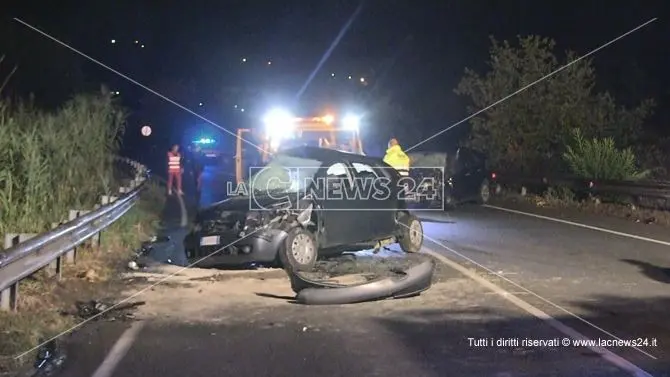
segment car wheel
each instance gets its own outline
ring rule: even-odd
[[[407,253],[414,253],[419,252],[423,244],[424,238],[422,224],[421,222],[415,215],[407,214],[398,219],[399,228],[399,238],[398,242],[402,250]]]
[[[481,184],[479,190],[479,192],[477,198],[477,202],[480,204],[485,204],[489,202],[491,194],[491,190],[490,185],[487,179],[484,179]]]
[[[296,228],[290,231],[286,238],[283,246],[279,251],[279,258],[282,265],[285,269],[289,269],[296,272],[301,271],[312,271],[316,265],[318,254],[318,249],[315,237],[312,233],[302,228]]]

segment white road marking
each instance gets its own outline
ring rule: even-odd
[[[580,227],[587,229],[603,232],[648,242],[660,244],[666,246],[670,246],[670,242],[655,239],[632,234],[628,233],[620,232],[604,228],[589,225],[570,221],[546,216],[510,209],[507,208],[489,205],[482,205],[484,207],[517,214],[541,219],[565,224]]]
[[[514,296],[523,295],[528,295],[528,293],[526,292],[506,292],[506,294]],[[499,293],[497,292],[488,292],[484,294],[487,295],[499,295]]]
[[[501,275],[461,253],[447,246],[443,243],[424,234],[424,238],[429,240],[455,255],[486,271],[487,273],[495,275],[506,282],[523,291],[560,310],[576,319],[605,334],[619,341],[623,340],[622,339],[602,328],[585,319],[563,307],[521,285],[506,277]],[[637,347],[632,346],[630,347],[645,355],[655,360],[658,358]],[[462,268],[479,277],[474,270],[470,270],[459,264]],[[436,253],[428,248],[426,248],[434,254]]]
[[[589,338],[572,328],[564,324],[555,318],[541,310],[475,273],[441,254],[436,252],[425,246],[423,246],[424,252],[434,257],[443,263],[459,272],[494,292],[503,298],[532,315],[544,321],[549,325],[564,334],[574,339],[589,340]],[[634,364],[604,347],[588,346],[589,349],[614,365],[628,372],[637,377],[653,377],[653,376]],[[616,339],[620,339],[619,338],[602,329],[560,306],[523,287],[503,276],[500,277],[515,286],[551,305],[564,311],[574,317]],[[455,250],[441,243],[435,241],[424,235],[425,238],[441,246],[447,250],[467,260],[488,271],[490,270]],[[631,347],[655,360],[657,358],[636,347]]]
[[[132,345],[144,324],[144,322],[140,321],[138,322],[134,322],[121,336],[117,341],[102,363],[93,374],[92,377],[111,377],[116,367],[126,354]]]

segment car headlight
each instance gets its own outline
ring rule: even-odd
[[[357,131],[359,130],[360,122],[360,117],[358,116],[352,115],[348,115],[343,118],[342,124],[345,129],[353,131]]]
[[[265,124],[266,130],[265,128],[266,134],[271,140],[280,139],[286,136],[286,134],[292,132],[295,128],[295,117],[287,111],[280,109],[273,109],[264,117],[263,121]]]

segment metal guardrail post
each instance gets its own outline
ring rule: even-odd
[[[53,272],[55,275],[57,280],[60,280],[62,278],[63,258],[64,257],[60,256],[53,261],[49,267]],[[63,223],[63,222],[59,223],[52,223],[52,229],[55,229],[64,224]]]
[[[103,195],[100,199],[100,205],[105,206],[112,203],[116,201],[118,197],[116,196]],[[101,231],[94,237],[98,239],[94,242],[97,242],[97,246],[100,247],[102,244],[102,234],[103,232]]]
[[[18,288],[19,282],[14,283],[14,284],[0,292],[0,310],[7,311],[11,310],[15,312],[17,308],[18,294]]]
[[[113,196],[103,195],[105,196],[101,196],[101,203],[103,206],[115,202],[118,198],[117,196]]]
[[[19,287],[19,283],[17,280],[14,284],[0,292],[0,310],[8,311],[6,310],[16,311],[18,306]],[[4,245],[3,244],[4,249],[8,249],[37,235],[35,234],[5,234]]]
[[[76,247],[66,252],[66,259],[67,263],[76,264],[76,259],[77,249]],[[78,210],[70,210],[68,214],[68,221],[73,221],[85,214],[84,211]]]
[[[91,245],[95,248],[99,249],[101,245],[101,233],[103,232],[98,232],[100,233],[96,233],[91,239]],[[93,210],[94,211],[102,207],[102,204],[95,204]]]

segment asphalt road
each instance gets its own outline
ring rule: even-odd
[[[437,221],[424,223],[424,231],[431,240],[429,247],[459,264],[476,270],[478,274],[592,339],[641,339],[648,346],[610,348],[613,352],[655,376],[670,375],[670,327],[665,319],[670,307],[668,256],[670,245],[650,241],[667,242],[669,232],[659,226],[638,224],[612,218],[604,219],[573,212],[506,207],[532,214],[570,220],[596,229],[490,208],[467,206],[449,214],[427,215]],[[650,240],[631,238],[642,234]],[[629,233],[614,234],[607,230]]]
[[[251,278],[247,276],[191,278],[181,285],[158,285],[145,293],[148,308],[138,316],[140,327],[132,331],[126,322],[100,322],[85,326],[68,341],[69,358],[63,376],[209,376],[213,375],[264,376],[609,376],[639,375],[670,376],[670,330],[666,316],[670,311],[669,272],[670,232],[656,225],[645,225],[569,212],[548,211],[519,207],[512,208],[529,213],[577,222],[587,227],[490,208],[466,206],[448,213],[422,212],[427,240],[425,251],[440,254],[442,261],[433,288],[417,298],[333,307],[304,307],[287,303],[285,296],[291,294],[286,279],[279,276]],[[597,352],[585,347],[535,346],[520,343],[522,339],[559,341],[567,336],[595,339],[640,339],[646,346],[611,346]],[[212,170],[205,182],[206,187],[219,187],[218,191],[202,193],[204,203],[221,199],[226,177]],[[500,339],[518,339],[520,344],[490,345]],[[490,344],[476,346],[469,339],[487,339]],[[165,216],[174,216],[174,202]]]

